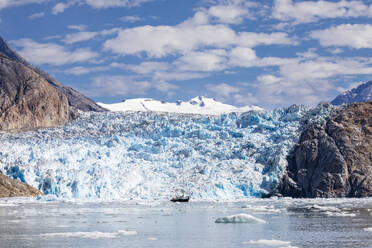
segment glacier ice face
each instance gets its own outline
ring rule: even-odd
[[[39,130],[15,134],[0,134],[0,169],[6,174],[34,186],[46,194],[51,194],[60,198],[105,199],[167,200],[176,195],[187,194],[193,199],[211,200],[215,199],[226,200],[263,196],[273,190],[277,185],[287,164],[286,157],[298,139],[301,129],[306,123],[324,120],[332,110],[333,106],[325,104],[309,109],[303,106],[293,106],[286,109],[278,109],[271,111],[251,111],[243,113],[233,113],[215,116],[146,112],[124,113],[82,113],[78,119],[63,127]]]

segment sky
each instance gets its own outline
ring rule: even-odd
[[[342,92],[372,79],[372,0],[312,1],[278,0],[247,1],[241,0],[65,0],[0,0],[0,35],[27,60],[55,77],[58,81],[79,91],[98,102],[113,103],[132,98],[152,98],[165,101],[188,100],[196,96],[213,97],[220,101],[237,106],[256,105],[266,108],[282,107],[297,104],[313,106],[322,101],[329,101]]]

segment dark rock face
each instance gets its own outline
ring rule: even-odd
[[[58,91],[66,96],[68,100],[69,105],[77,109],[84,111],[93,111],[102,112],[107,110],[99,106],[95,102],[69,87],[66,87],[51,76],[45,72],[29,63],[16,52],[0,37],[0,53],[2,53],[11,59],[16,61],[36,72],[39,76],[43,78]]]
[[[43,127],[51,127],[66,124],[73,116],[73,112],[71,111],[66,97],[51,86],[47,81],[34,71],[20,63],[10,59],[0,53],[0,131],[17,131],[28,130]]]
[[[351,90],[345,92],[335,98],[331,103],[334,105],[341,105],[346,103],[347,104],[357,102],[365,102],[372,101],[372,81],[369,81],[365,83],[358,86],[358,87]]]
[[[42,193],[38,190],[17,180],[12,179],[4,175],[0,174],[0,198],[9,197],[29,197],[42,195]]]
[[[281,184],[278,189],[282,195],[295,197],[372,197],[372,102],[366,103],[355,103],[336,111],[327,122],[320,125],[311,125],[301,135],[299,144],[289,158],[288,173],[284,176]]]

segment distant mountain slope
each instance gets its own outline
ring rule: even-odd
[[[372,81],[369,81],[365,83],[358,86],[358,87],[348,91],[346,91],[335,98],[331,103],[334,105],[341,105],[345,103],[364,102],[372,101]]]
[[[107,111],[98,105],[93,101],[75,90],[62,84],[45,72],[29,63],[8,45],[2,37],[0,37],[0,53],[4,54],[11,59],[16,61],[24,65],[34,71],[47,81],[51,85],[68,98],[69,105],[83,111],[98,111],[96,112]]]
[[[218,115],[226,113],[235,112],[245,112],[251,110],[263,110],[262,108],[255,106],[249,106],[241,108],[237,108],[237,107],[219,102],[213,99],[199,96],[192,99],[186,102],[182,101],[178,101],[174,103],[167,102],[155,100],[154,99],[142,98],[132,99],[126,100],[120,103],[113,104],[109,104],[97,103],[101,106],[112,111],[144,111],[165,112],[176,113],[195,114]]]

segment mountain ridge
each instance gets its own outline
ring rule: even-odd
[[[355,88],[352,89],[344,92],[339,95],[333,100],[330,102],[334,105],[338,105],[347,104],[358,102],[365,102],[372,101],[372,80],[365,83],[361,84]]]
[[[51,85],[58,91],[66,96],[68,100],[69,105],[77,109],[84,111],[89,111],[102,112],[107,110],[98,105],[93,101],[70,87],[65,86],[50,75],[44,71],[37,67],[31,64],[27,61],[13,49],[9,46],[5,40],[0,36],[0,53],[4,54],[9,58],[20,63],[34,71],[47,81]]]

